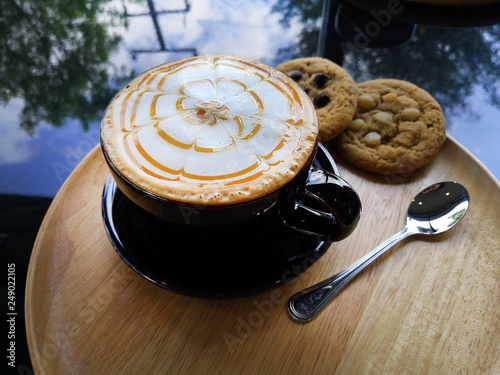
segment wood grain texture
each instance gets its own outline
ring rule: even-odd
[[[101,194],[108,171],[98,148],[94,149],[75,170],[56,197],[42,225],[34,247],[28,275],[26,295],[27,334],[34,370],[38,374],[269,374],[500,374],[500,230],[500,187],[498,181],[455,141],[449,138],[438,156],[431,164],[408,176],[391,180],[357,170],[336,157],[342,175],[359,193],[363,206],[362,218],[356,230],[348,239],[334,244],[322,258],[298,278],[275,290],[255,296],[231,300],[207,300],[181,296],[159,288],[135,273],[119,258],[107,238],[101,218]],[[472,204],[463,221],[451,231],[435,237],[414,237],[399,244],[361,274],[312,322],[305,324],[293,322],[286,313],[286,300],[295,292],[343,269],[404,226],[407,206],[415,194],[428,184],[453,179],[467,186]]]

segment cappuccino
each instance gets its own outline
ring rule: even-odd
[[[256,61],[237,57],[208,55],[171,62],[152,69],[135,78],[114,97],[104,114],[101,127],[101,140],[107,156],[119,173],[135,185],[153,194],[173,201],[196,205],[220,205],[237,204],[264,196],[277,190],[289,182],[308,164],[316,146],[318,129],[315,111],[308,97],[296,83],[284,74],[275,69]]]

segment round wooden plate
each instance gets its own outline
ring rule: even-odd
[[[26,289],[26,325],[32,363],[37,374],[266,374],[489,374],[500,373],[500,230],[500,183],[468,152],[449,137],[434,162],[408,176],[390,179],[360,171],[336,158],[341,174],[359,193],[363,206],[362,218],[355,232],[346,240],[333,244],[323,257],[298,278],[279,288],[255,296],[230,300],[197,299],[169,292],[142,278],[121,260],[107,238],[101,216],[101,194],[108,171],[99,148],[94,149],[70,176],[56,197],[43,222],[32,253]],[[286,310],[286,301],[295,292],[343,269],[404,226],[406,209],[412,197],[425,186],[444,180],[460,181],[469,190],[471,205],[463,221],[451,231],[435,237],[414,237],[401,243],[362,273],[313,321],[303,324],[290,320]]]

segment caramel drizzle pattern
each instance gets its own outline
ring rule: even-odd
[[[180,180],[181,176],[188,179],[202,181],[224,180],[242,177],[225,183],[224,185],[234,185],[255,180],[265,173],[270,167],[282,162],[269,163],[272,156],[286,145],[288,135],[284,137],[280,142],[268,155],[262,156],[254,154],[259,160],[251,166],[239,171],[215,176],[208,176],[189,173],[182,168],[178,170],[171,169],[154,159],[141,145],[138,135],[140,129],[151,124],[135,126],[135,114],[142,96],[147,92],[158,91],[150,88],[155,78],[164,71],[160,68],[150,78],[147,74],[139,83],[136,90],[132,90],[127,94],[122,103],[120,113],[120,128],[125,134],[123,140],[124,149],[134,165],[147,174],[158,179],[171,181]],[[174,94],[163,92],[155,95],[152,100],[150,108],[150,118],[155,122],[153,128],[160,137],[171,145],[184,149],[193,148],[196,152],[208,153],[219,152],[231,149],[236,143],[231,135],[232,141],[229,145],[214,148],[200,147],[195,141],[191,143],[183,143],[169,135],[161,129],[160,124],[161,119],[156,115],[156,107],[158,99],[163,95]],[[292,96],[275,82],[266,79],[264,75],[254,72],[262,81],[265,80],[277,89],[286,99],[292,111],[293,103],[298,103],[299,109],[303,108],[299,95],[291,85],[277,77],[274,77],[292,93]],[[177,114],[182,113],[181,117],[191,123],[200,124],[206,122],[201,119],[197,120],[192,112],[197,111],[196,115],[200,115],[198,107],[188,110],[183,108],[182,103],[188,96],[185,92],[187,86],[192,83],[188,82],[179,89],[181,96],[176,103]],[[238,127],[238,138],[242,141],[247,141],[256,135],[262,127],[261,122],[257,121],[255,127],[245,137],[241,138],[244,128],[243,119],[239,116],[232,116]],[[168,77],[186,68],[205,65],[201,63],[186,65],[193,58],[175,66],[173,70],[171,65],[168,70],[155,86],[161,88]],[[243,90],[253,97],[258,108],[258,117],[264,113],[264,107],[262,101],[254,91],[248,89],[247,85],[232,79],[220,78],[215,82],[229,81],[242,86]],[[140,163],[134,155],[127,139],[132,135],[132,144],[139,154],[149,163],[160,171],[176,177],[174,178],[158,174]],[[147,89],[139,92],[133,103],[128,130],[126,124],[126,116],[128,103],[135,92],[139,91],[143,85]],[[291,118],[283,122],[290,125],[299,126],[304,122],[302,118],[295,120]],[[244,64],[263,72],[268,77],[268,72],[253,64],[234,60],[240,64]],[[244,70],[246,67],[230,64],[231,67]],[[262,160],[266,161],[267,167],[263,166]],[[210,125],[216,122],[215,116]],[[213,60],[214,66],[219,58]],[[213,85],[213,81],[205,80],[206,81]],[[250,174],[253,170],[256,173]]]

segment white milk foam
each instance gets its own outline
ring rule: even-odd
[[[182,202],[196,204],[233,204],[266,195],[287,183],[300,171],[308,160],[316,144],[318,129],[314,108],[307,96],[295,82],[279,71],[253,60],[227,56],[210,56],[206,55],[177,61],[160,66],[141,74],[115,96],[103,117],[101,136],[108,156],[120,172],[135,184],[157,195]]]

